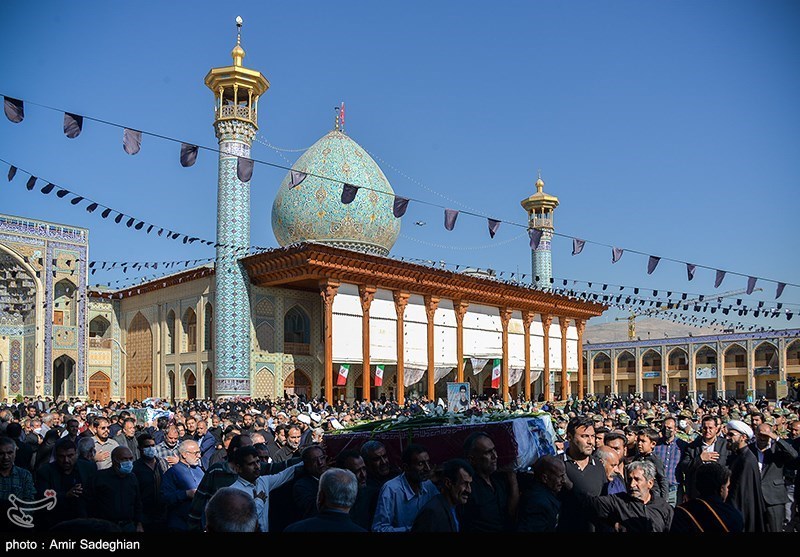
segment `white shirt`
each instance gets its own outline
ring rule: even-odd
[[[270,491],[279,487],[292,480],[297,468],[303,465],[302,462],[273,475],[263,475],[258,477],[255,483],[251,483],[240,476],[237,480],[231,487],[244,491],[254,497],[257,511],[259,527],[261,532],[268,532],[269,508],[269,495]]]

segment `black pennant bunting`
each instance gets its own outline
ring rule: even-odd
[[[41,188],[40,192],[44,194],[48,194],[52,192],[52,191],[55,187],[55,185],[51,183],[47,183],[46,185]]]
[[[84,198],[80,196],[77,196],[70,201],[70,202],[72,205],[76,205],[80,203]]]
[[[397,196],[395,196],[393,204],[393,213],[396,218],[401,218],[406,212],[409,203],[409,199]]]
[[[692,281],[694,277],[696,268],[696,265],[688,263],[686,265],[688,281]]]
[[[341,196],[341,202],[344,204],[348,204],[352,202],[355,198],[359,188],[353,184],[343,183],[343,186]]]
[[[583,249],[585,244],[585,240],[574,238],[573,239],[573,247],[572,254],[573,256],[577,255],[581,253]]]
[[[444,225],[446,230],[451,231],[454,229],[459,212],[460,211],[449,209],[445,209],[444,218]]]
[[[494,238],[496,233],[499,228],[501,221],[489,218],[488,221],[488,227],[489,233],[491,238]]]
[[[660,261],[660,257],[653,256],[649,256],[647,268],[647,273],[648,275],[653,273],[658,265]]]
[[[7,178],[9,182],[12,181],[15,176],[17,172],[17,168],[14,166],[10,166],[9,169],[8,173]]]
[[[747,289],[746,293],[749,295],[752,293],[755,287],[757,281],[757,277],[748,277]]]
[[[124,214],[120,213],[115,218],[115,223],[119,224],[122,220],[124,218]]]
[[[93,213],[98,207],[98,203],[91,203],[91,204],[87,206],[86,211],[89,213]]]
[[[24,110],[23,101],[9,97],[4,96],[4,109],[6,117],[13,123],[20,123],[24,118]]]
[[[781,296],[786,285],[785,283],[779,282],[777,286],[776,292],[775,299],[777,299]]]
[[[142,132],[125,128],[123,135],[123,145],[124,151],[130,155],[135,155],[140,151],[142,138]]]
[[[248,182],[251,180],[253,172],[254,162],[252,159],[243,157],[237,157],[237,175],[238,179],[242,182]]]
[[[621,248],[612,247],[612,263],[615,263],[620,260],[624,252],[625,251]]]
[[[529,234],[530,240],[529,244],[531,249],[537,251],[543,234],[542,230],[537,229],[533,229],[529,229]],[[591,288],[591,283],[589,285]]]
[[[105,219],[109,216],[113,209],[107,208],[101,213],[101,217],[104,219]]]
[[[180,157],[180,162],[181,166],[186,167],[190,167],[195,164],[198,152],[198,146],[184,143],[183,142],[181,146]]]
[[[83,120],[82,116],[64,112],[64,121],[63,130],[67,138],[72,139],[77,138],[80,134],[82,130]]]
[[[291,170],[289,176],[290,181],[289,182],[289,189],[292,189],[300,185],[306,178],[307,174],[303,172],[295,170]]]
[[[32,190],[35,186],[37,179],[35,176],[30,176],[26,184],[26,187],[29,191]]]
[[[126,223],[126,225],[129,229],[132,226],[135,221],[136,220],[132,217],[130,217]]]

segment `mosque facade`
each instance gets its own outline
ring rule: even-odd
[[[270,85],[262,73],[243,67],[244,51],[237,39],[231,66],[212,69],[204,80],[215,96],[215,131],[219,144],[217,251],[215,264],[188,269],[121,290],[88,290],[88,230],[12,217],[0,217],[0,299],[7,309],[1,314],[0,375],[4,398],[35,395],[133,401],[153,397],[174,399],[246,396],[262,398],[288,395],[323,396],[328,400],[387,397],[402,401],[409,396],[446,397],[447,382],[469,382],[473,393],[497,393],[507,400],[518,395],[548,398],[586,390],[580,349],[586,320],[601,314],[605,306],[517,284],[400,261],[389,256],[402,226],[397,197],[378,164],[337,124],[298,159],[279,187],[272,209],[272,226],[279,248],[248,256],[250,225],[249,181],[252,175],[251,142],[258,128],[259,101]],[[551,230],[554,198],[546,197],[544,211],[534,195],[530,212],[533,226]],[[543,276],[550,271],[549,252],[538,256]]]

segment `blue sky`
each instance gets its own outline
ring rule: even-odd
[[[244,18],[245,65],[262,71],[273,85],[260,103],[260,139],[285,149],[307,148],[332,127],[334,105],[346,101],[348,134],[377,158],[397,194],[524,224],[520,200],[534,192],[537,169],[541,169],[547,191],[561,199],[555,220],[558,232],[596,242],[789,283],[799,283],[797,187],[800,170],[800,6],[790,1],[621,2],[343,2],[239,2],[236,7],[217,2],[1,2],[0,10],[0,93],[213,148],[213,97],[202,82],[210,67],[229,65],[237,14]],[[61,131],[63,113],[27,104],[25,121],[15,125],[0,116],[0,157],[43,178],[133,216],[195,236],[214,239],[217,158],[202,150],[194,168],[179,167],[177,144],[145,136],[140,154],[129,157],[121,148],[121,129],[86,121],[81,137],[68,141]],[[504,224],[492,241],[483,219],[462,215],[453,232],[444,231],[442,210],[412,203],[392,255],[529,274],[530,254],[524,230]],[[23,174],[11,185],[0,179],[0,212],[90,228],[91,259],[115,261],[169,261],[213,257],[213,248],[153,238],[102,219],[55,197],[25,190]],[[713,289],[714,271],[699,269],[693,282],[687,282],[685,266],[663,261],[651,277],[645,273],[647,258],[628,252],[612,266],[610,248],[587,244],[581,256],[571,257],[571,240],[557,237],[553,244],[554,276],[585,281],[702,294],[745,288],[746,278],[729,275],[718,290]],[[276,246],[269,222],[273,196],[285,172],[257,164],[252,185],[252,243]],[[280,164],[295,160],[299,153],[279,153],[256,142],[253,157]],[[765,290],[745,299],[744,304],[773,306],[775,283],[758,282]],[[780,299],[789,309],[800,309],[800,288],[789,286]],[[799,319],[737,319],[774,328],[796,325]],[[131,275],[97,273],[92,282],[114,281]]]

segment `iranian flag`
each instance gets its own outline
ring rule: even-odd
[[[376,365],[375,371],[375,375],[374,386],[378,387],[382,386],[384,371],[384,365]]]
[[[501,364],[501,359],[494,359],[493,362],[492,375],[491,384],[491,388],[496,389],[500,388]]]
[[[340,367],[337,380],[337,386],[342,386],[346,385],[350,367],[350,364],[341,364]]]

